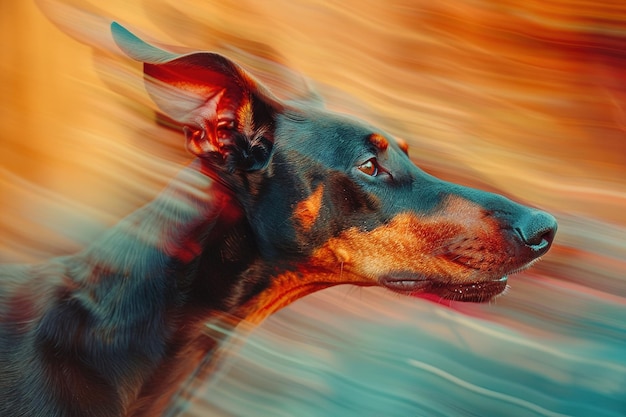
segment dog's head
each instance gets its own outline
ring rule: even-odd
[[[261,256],[269,264],[288,265],[274,270],[273,282],[256,294],[256,301],[273,310],[315,289],[339,283],[383,286],[397,292],[409,294],[428,293],[447,299],[484,302],[501,293],[507,287],[507,276],[528,266],[547,251],[555,235],[556,221],[549,214],[517,204],[500,196],[441,181],[423,172],[409,160],[406,146],[382,131],[361,121],[297,101],[281,101],[236,64],[220,55],[206,52],[176,55],[148,45],[115,23],[112,30],[117,43],[128,55],[143,62],[148,91],[163,112],[182,125],[189,150],[201,160],[209,173],[230,188],[242,207]]]

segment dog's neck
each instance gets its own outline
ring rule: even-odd
[[[240,317],[228,316],[228,311],[245,300],[249,291],[236,277],[250,267],[256,256],[255,243],[246,238],[247,224],[230,191],[207,175],[200,162],[196,161],[182,171],[155,200],[130,215],[79,254],[64,261],[74,281],[67,290],[67,299],[71,299],[71,313],[65,305],[46,319],[53,321],[66,319],[77,323],[65,323],[77,330],[60,342],[58,336],[44,332],[41,336],[41,343],[71,362],[72,352],[89,343],[91,357],[82,365],[87,371],[104,376],[103,381],[114,392],[116,386],[134,386],[118,392],[133,392],[136,398],[121,398],[119,408],[124,409],[126,403],[133,403],[133,409],[126,412],[128,416],[158,415],[182,381],[191,374],[207,353],[215,349],[218,341],[205,333],[205,322],[221,315],[227,316],[220,322],[235,327]]]
[[[310,285],[303,281],[303,274],[329,274],[326,262],[335,258],[319,254],[295,271],[289,262],[263,261],[252,229],[232,191],[211,177],[199,159],[179,173],[155,200],[130,215],[79,254],[63,261],[72,280],[64,285],[63,302],[44,317],[44,329],[70,328],[64,334],[43,330],[39,336],[41,346],[49,351],[50,364],[57,360],[61,368],[71,363],[76,375],[99,375],[102,398],[119,398],[119,404],[101,404],[119,415],[135,417],[161,415],[181,385],[218,347],[221,338],[244,319],[256,324],[274,311],[307,294],[333,284],[331,279],[321,278]],[[205,323],[218,321],[226,329],[210,335]],[[84,407],[94,407],[94,398],[85,394]],[[84,406],[74,400],[73,406],[80,410]],[[63,375],[65,371],[54,369],[54,375]],[[77,350],[83,352],[77,361]],[[125,393],[125,399],[116,393]]]

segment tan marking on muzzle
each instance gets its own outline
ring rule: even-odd
[[[418,276],[432,277],[450,283],[489,280],[506,270],[511,257],[508,243],[497,220],[487,215],[484,209],[476,204],[457,196],[451,196],[444,203],[441,209],[428,216],[422,216],[412,212],[401,213],[389,223],[366,233],[353,227],[320,247],[312,258],[317,261],[337,262],[342,259],[344,275],[353,274],[373,283],[384,274],[395,271],[413,272]]]
[[[385,274],[396,271],[410,272],[452,284],[457,283],[486,281],[494,279],[507,264],[510,257],[505,249],[508,244],[500,229],[498,221],[488,216],[481,207],[460,197],[451,196],[444,203],[441,209],[428,216],[422,216],[412,212],[401,213],[390,222],[371,231],[363,231],[357,228],[348,229],[337,237],[332,238],[314,252],[312,256],[295,271],[290,271],[273,278],[272,284],[240,310],[241,317],[256,323],[283,307],[308,294],[337,284],[352,284],[364,286],[378,285],[378,279]],[[450,249],[467,237],[475,242],[482,258],[480,268],[450,259]],[[320,186],[313,195],[300,204],[317,208],[322,191]],[[487,265],[492,268],[492,272],[487,271]]]

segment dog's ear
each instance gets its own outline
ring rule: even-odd
[[[118,24],[113,22],[111,29],[115,42],[129,57],[143,62],[147,90],[158,107],[170,118],[183,125],[188,149],[197,156],[208,159],[232,172],[236,170],[252,171],[264,168],[271,158],[275,115],[282,107],[281,102],[235,63],[216,53],[202,52],[179,55],[149,45]]]

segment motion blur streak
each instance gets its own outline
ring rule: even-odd
[[[559,417],[564,416],[563,414],[553,413],[526,401],[524,401],[515,397],[511,397],[494,391],[487,390],[461,380],[450,374],[444,372],[437,368],[419,361],[411,360],[409,364],[441,377],[449,382],[460,386],[466,389],[488,397],[492,397],[509,403],[513,406],[517,405],[517,406],[547,417]]]
[[[313,79],[329,107],[349,111],[369,119],[410,143],[410,154],[419,165],[442,178],[506,194],[519,201],[541,207],[558,216],[560,227],[553,250],[529,272],[513,276],[508,293],[490,305],[451,304],[447,306],[398,297],[376,289],[335,288],[309,297],[280,312],[244,340],[239,335],[220,375],[200,390],[198,401],[189,405],[186,416],[545,416],[616,417],[626,415],[626,21],[626,3],[613,1],[499,0],[418,1],[224,0],[66,1],[38,0],[39,9],[28,0],[0,4],[1,79],[0,132],[0,261],[32,261],[77,250],[113,222],[151,199],[188,158],[179,135],[155,124],[135,71],[74,40],[105,36],[79,14],[115,19],[157,39],[186,48],[219,51],[252,67],[282,95],[297,95],[296,76],[271,64],[278,61]]]

